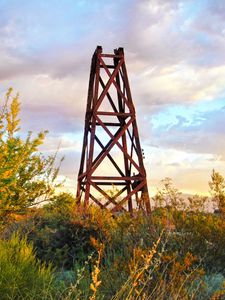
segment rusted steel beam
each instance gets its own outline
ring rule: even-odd
[[[97,185],[101,186],[105,185],[103,186],[108,186],[112,188],[114,186],[124,186],[125,184],[124,182],[114,181],[94,181]]]
[[[94,110],[97,111],[108,91],[111,85],[114,81],[114,79],[117,73],[123,62],[123,60],[122,58],[118,66],[114,70],[112,74],[109,72],[110,73],[109,77],[110,77],[106,85],[104,90],[102,92],[95,106],[94,105]],[[98,62],[100,63],[99,60]],[[97,83],[97,80],[96,81]]]
[[[123,206],[123,205],[129,198],[130,197],[140,190],[141,188],[142,190],[143,186],[147,183],[144,181],[140,183],[136,188],[132,190],[130,194],[127,195],[127,196],[117,203],[117,205],[110,211],[115,212],[119,209],[117,208],[119,208]]]
[[[126,118],[130,116],[132,116],[132,114],[130,113],[126,113],[120,112],[122,113],[116,112],[111,112],[99,111],[95,114],[98,115],[113,116],[126,117]]]
[[[102,208],[104,208],[104,205],[97,199],[91,194],[89,194],[90,198],[99,206]]]
[[[104,125],[108,126],[112,126],[117,127],[122,125],[119,123],[105,122],[104,123],[103,121]],[[96,126],[101,126],[101,124],[100,123],[96,123]]]
[[[118,143],[118,141],[121,137],[124,132],[125,129],[126,131],[126,127],[130,127],[128,126],[132,123],[132,119],[130,119],[130,120],[127,124],[123,129],[121,132],[120,132],[115,136],[111,134],[111,133],[106,126],[105,127],[103,123],[96,115],[96,118],[98,121],[110,136],[112,140],[112,142],[108,148],[102,155],[96,164],[92,167],[91,174],[93,173],[102,161],[107,155],[112,148],[116,145],[122,150],[120,151],[124,151],[120,143]],[[138,169],[138,165],[133,161],[133,162],[136,166],[137,170]],[[130,157],[127,153],[125,154]],[[139,171],[141,171],[140,169]]]
[[[108,69],[114,69],[114,65],[106,65]],[[100,67],[100,68],[104,68],[101,64]]]
[[[126,186],[128,195],[130,194],[131,190],[130,182],[129,178],[131,174],[130,173],[129,162],[128,157],[124,154],[128,152],[127,146],[127,142],[126,131],[122,136],[122,143],[124,151],[123,153],[124,157],[124,163],[125,173],[128,178],[126,181]],[[125,113],[125,107],[124,107],[122,98],[120,94],[117,89],[117,94],[119,110]],[[121,90],[120,75],[120,73],[119,72],[116,76],[116,81],[117,85],[119,88],[119,90]],[[133,210],[132,199],[130,196],[128,199],[128,207],[129,211],[132,211]],[[118,58],[115,57],[114,59],[114,63],[115,67],[117,67],[119,62]],[[124,118],[120,118],[121,124],[123,126],[125,125],[125,121]],[[118,51],[115,49],[114,51],[115,55],[116,55]],[[123,93],[124,95],[124,91],[123,89]],[[127,131],[129,130],[127,127]]]
[[[115,58],[115,57],[119,58],[123,58],[124,57],[120,55],[108,54],[102,54],[99,56],[107,58]]]
[[[93,118],[92,123],[91,131],[90,136],[89,155],[87,161],[87,180],[85,194],[84,202],[84,206],[87,207],[89,203],[90,185],[90,171],[92,168],[92,163],[94,151],[94,142],[96,127],[96,119]],[[95,107],[98,100],[99,81],[100,71],[100,63],[98,59],[97,60],[95,68],[95,77],[94,90],[92,100],[92,104],[93,108]],[[97,58],[102,51],[102,49],[101,48],[97,48],[96,52]]]
[[[140,176],[132,176],[134,177],[128,176],[122,176],[124,177],[120,176],[122,177],[116,176],[91,176],[91,179],[94,180],[118,180],[122,181],[122,180],[126,181],[141,180],[144,178]]]
[[[124,187],[116,193],[113,197],[113,199],[117,199],[117,201],[116,206],[118,202],[118,197],[125,191],[127,190],[127,186]],[[110,203],[111,205],[111,201],[110,200],[108,201],[104,204],[104,208],[106,208]]]
[[[97,190],[107,199],[108,199],[107,205],[104,205],[105,208],[109,203],[115,204],[113,205],[117,205],[117,202],[113,199],[116,197],[112,196],[114,197],[111,197],[103,190],[94,182],[92,182],[93,187],[97,189],[95,190]],[[123,208],[121,209],[125,211],[125,208]]]
[[[128,127],[129,127],[133,120],[131,118],[128,123],[125,126],[121,128],[121,132],[120,133],[117,137],[116,140],[115,138],[112,144],[114,145],[115,143],[120,149],[128,158],[139,172],[141,173],[143,172],[143,168],[140,168],[138,165],[127,152],[125,152],[122,146],[118,141],[119,139],[124,133]],[[106,126],[105,127],[103,123],[96,115],[96,119],[97,117],[99,124],[100,122],[102,126],[111,138],[112,140],[113,136]]]
[[[114,103],[112,98],[111,97],[109,93],[106,94],[109,101],[114,111],[114,112],[118,112],[118,111]],[[106,86],[103,81],[101,77],[100,78],[100,83],[103,89],[107,88],[106,87]]]
[[[107,155],[107,156],[110,160],[113,165],[121,176],[125,176],[124,175],[122,171],[118,165],[115,161],[110,154],[109,152]],[[99,139],[98,140],[97,135],[95,138],[97,142],[103,150],[101,151],[104,151],[100,153],[104,153],[105,149],[106,149]],[[93,164],[95,163],[94,161]]]
[[[131,108],[130,105],[129,101],[128,100],[123,93],[119,88],[116,83],[114,79],[114,77],[113,79],[110,72],[107,68],[106,65],[102,59],[100,59],[102,64],[104,67],[104,69],[108,75],[111,79],[112,82],[118,92],[124,100],[128,107]]]
[[[146,175],[143,160],[139,137],[136,119],[135,110],[133,103],[125,64],[123,48],[114,49],[114,54],[106,54],[102,53],[102,47],[98,46],[92,57],[85,121],[83,144],[80,167],[78,176],[77,193],[78,202],[84,201],[84,206],[88,207],[89,203],[89,199],[104,209],[110,209],[113,213],[119,210],[133,212],[133,210],[139,208],[139,204],[135,202],[141,195],[144,195],[144,210],[149,214],[151,210]],[[109,196],[103,187],[114,185],[118,190],[115,195]],[[103,172],[98,175],[98,170],[103,164],[110,172],[112,169],[112,176],[106,176]],[[104,131],[109,141],[101,140],[101,136]],[[107,156],[109,160],[110,166],[105,165]],[[110,107],[110,109],[105,110],[101,107]],[[116,158],[114,158],[115,150],[117,151]],[[99,145],[97,149],[95,145]],[[105,199],[103,202],[102,197]]]

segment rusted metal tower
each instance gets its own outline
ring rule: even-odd
[[[134,209],[142,209],[150,214],[150,203],[146,177],[146,173],[143,162],[142,150],[140,144],[135,112],[128,80],[127,72],[125,64],[123,48],[114,49],[114,54],[102,54],[102,46],[97,46],[92,58],[87,101],[83,143],[77,188],[77,196],[78,202],[84,201],[85,209],[89,204],[89,200],[93,201],[102,208],[108,209],[113,212],[122,211],[128,211],[132,213]]]

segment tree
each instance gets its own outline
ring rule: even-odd
[[[213,198],[213,200],[218,208],[220,213],[223,215],[225,215],[225,180],[222,175],[214,170],[213,169],[211,176],[211,181],[209,182],[210,192]]]
[[[21,120],[18,117],[20,110],[19,96],[13,94],[13,90],[11,87],[6,94],[3,104],[0,108],[0,221],[4,221],[6,217],[14,213],[22,213],[28,208],[50,199],[54,192],[54,188],[58,185],[55,182],[59,169],[59,167],[54,167],[56,155],[46,157],[41,153],[38,152],[38,148],[44,141],[47,131],[40,132],[35,138],[32,138],[32,132],[28,132],[26,139],[24,140],[20,137],[18,133],[20,129],[19,125]]]

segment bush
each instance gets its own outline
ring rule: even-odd
[[[26,238],[20,239],[17,234],[14,234],[9,241],[4,240],[0,241],[0,284],[1,298],[2,300],[7,299],[50,299],[50,296],[53,291],[53,271],[51,267],[41,263],[35,259],[35,257],[32,245],[27,242]]]
[[[41,132],[34,138],[32,138],[32,133],[28,132],[26,139],[22,139],[19,135],[20,126],[20,120],[18,116],[20,111],[20,105],[18,95],[13,95],[13,90],[9,89],[5,96],[5,100],[3,104],[0,103],[0,227],[8,223],[9,220],[13,218],[15,214],[23,214],[31,207],[51,199],[54,193],[54,188],[60,185],[55,182],[59,171],[59,167],[55,168],[54,165],[56,155],[46,157],[38,151],[39,147],[44,141],[47,131]]]
[[[63,269],[65,270],[69,270],[73,269],[74,264],[82,264],[93,251],[95,250],[90,241],[91,236],[98,239],[101,235],[101,231],[97,229],[94,225],[81,218],[72,215],[71,208],[61,207],[56,208],[53,203],[46,207],[37,209],[30,214],[24,215],[24,218],[9,224],[2,234],[5,239],[9,239],[15,231],[21,236],[27,235],[28,241],[31,241],[34,247],[36,256],[39,260],[48,264],[50,263],[59,270]]]

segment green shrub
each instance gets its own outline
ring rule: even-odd
[[[98,237],[96,236],[98,235],[97,231],[92,228],[81,223],[68,221],[62,221],[56,225],[48,220],[49,222],[44,222],[37,227],[36,231],[30,234],[29,238],[33,241],[36,251],[38,258],[49,263],[49,262],[59,269],[63,268],[67,270],[71,269],[76,262],[84,262],[94,249],[90,242],[90,236]]]
[[[53,287],[53,272],[51,266],[46,267],[46,266],[35,259],[35,257],[32,245],[27,242],[26,238],[20,239],[17,234],[14,234],[10,240],[0,240],[0,287],[1,295],[0,297],[2,300],[7,299],[51,299],[51,295]]]
[[[63,193],[54,197],[54,201],[41,208],[37,208],[23,216],[23,218],[10,223],[4,230],[1,235],[4,239],[9,239],[15,231],[21,236],[27,236],[28,241],[31,241],[35,250],[36,257],[41,261],[48,264],[50,263],[59,270],[69,270],[73,269],[74,265],[78,263],[79,265],[85,262],[88,257],[94,250],[94,248],[90,241],[91,236],[99,240],[103,236],[102,229],[89,219],[84,217],[81,213],[77,212],[77,207],[73,198],[70,194]]]

